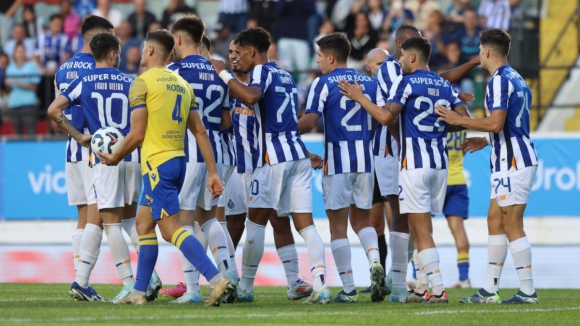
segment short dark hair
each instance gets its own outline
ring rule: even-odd
[[[209,50],[211,46],[212,43],[210,37],[206,34],[204,33],[202,37],[202,44]]]
[[[92,15],[85,18],[82,23],[81,30],[81,34],[84,36],[89,32],[96,30],[102,31],[115,29],[114,27],[107,19],[94,15]]]
[[[414,50],[418,52],[421,60],[426,63],[428,63],[431,52],[431,46],[429,40],[423,37],[415,37],[407,39],[402,45],[401,48],[406,51],[410,50]]]
[[[418,34],[419,35],[421,35],[420,31],[415,26],[409,25],[401,25],[395,32],[395,39],[399,39],[400,38],[402,33],[410,31],[410,32],[414,32]]]
[[[484,47],[489,47],[493,49],[496,53],[503,57],[507,57],[510,51],[511,39],[510,35],[506,31],[499,29],[490,29],[481,33],[480,38],[481,45]]]
[[[50,22],[51,22],[55,19],[61,19],[59,20],[64,21],[63,16],[59,14],[54,14],[50,16],[49,21]]]
[[[165,55],[169,55],[172,51],[174,47],[175,43],[173,35],[169,31],[165,29],[160,29],[159,30],[149,31],[146,35],[145,41],[152,41],[157,43],[162,46],[162,50],[164,51]]]
[[[351,44],[349,40],[341,33],[332,33],[323,37],[316,42],[319,47],[321,52],[325,54],[332,54],[338,62],[342,63],[346,62],[351,51]]]
[[[194,15],[188,15],[174,22],[171,28],[171,32],[175,34],[175,33],[179,31],[184,32],[191,37],[192,41],[196,44],[200,44],[202,40],[202,36],[205,32],[206,27],[204,22],[198,16]]]
[[[96,61],[100,61],[105,60],[111,51],[113,51],[116,53],[120,51],[121,44],[120,39],[112,34],[107,32],[103,32],[94,36],[90,43],[90,48],[93,55]]]
[[[244,47],[249,46],[255,47],[259,53],[263,53],[267,52],[270,45],[270,33],[261,27],[257,27],[253,28],[249,28],[242,31],[234,37],[234,44]]]

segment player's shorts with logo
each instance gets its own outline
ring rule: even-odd
[[[372,205],[372,197],[374,185],[374,173],[358,173],[345,173],[330,175],[322,175],[322,181],[323,197],[326,210],[338,210],[347,207],[353,204],[360,209],[370,209]]]
[[[185,157],[175,157],[165,162],[154,169],[149,167],[148,172],[142,176],[143,183],[143,187],[139,204],[145,206],[149,206],[151,210],[153,219],[157,221],[165,217],[177,214],[180,210],[178,197],[184,182],[186,166]]]
[[[442,213],[445,197],[448,173],[447,169],[438,169],[421,168],[419,169],[402,169],[399,175],[400,195],[399,193],[400,214],[412,213],[430,213],[435,216]]]
[[[498,206],[503,207],[514,205],[527,204],[537,170],[537,166],[530,166],[522,169],[518,169],[512,168],[507,171],[493,172],[490,177],[491,185],[491,199],[496,199]]]
[[[284,162],[273,165],[266,164],[255,169],[250,189],[249,198],[249,208],[272,208],[277,210],[278,216],[287,216],[291,213],[312,213],[312,175],[310,159],[307,158],[303,159]]]
[[[467,219],[468,217],[468,208],[469,202],[467,184],[461,184],[459,185],[447,185],[443,209],[443,214],[446,216],[458,216]]]
[[[225,199],[225,194],[227,190],[227,186],[232,175],[236,169],[236,166],[228,165],[223,165],[222,168],[222,173],[221,177],[222,181],[224,184],[224,191],[223,191],[221,196],[218,198],[218,202],[217,206],[220,207],[225,207],[226,200]]]
[[[70,206],[81,205],[91,205],[96,203],[96,198],[95,196],[93,170],[89,165],[89,161],[66,162],[65,171],[66,169],[66,179],[68,202]]]
[[[197,205],[198,206],[205,210],[211,210],[212,207],[218,205],[218,198],[214,199],[207,186],[208,176],[206,163],[192,162],[188,162],[186,165],[185,180],[182,189],[179,195],[179,204],[182,210],[195,210]],[[218,175],[222,176],[222,163],[216,164],[218,172]]]
[[[250,188],[253,178],[253,173],[249,172],[242,173],[234,172],[231,176],[225,188],[225,199],[224,197],[226,215],[238,215],[247,213],[250,193]]]

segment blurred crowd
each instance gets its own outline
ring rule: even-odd
[[[261,26],[270,31],[273,42],[269,52],[269,59],[294,75],[299,86],[302,104],[311,81],[320,74],[315,62],[316,40],[332,32],[344,32],[352,43],[349,66],[365,71],[365,55],[376,46],[394,52],[394,33],[400,25],[409,24],[416,26],[432,44],[430,68],[436,71],[443,71],[460,65],[479,54],[479,32],[488,28],[509,29],[511,13],[519,4],[520,0],[451,0],[449,6],[442,7],[440,1],[430,0],[220,0],[218,17],[212,17],[211,21],[217,21],[208,32],[212,40],[211,54],[227,61],[229,44],[237,33],[247,27]],[[134,0],[134,11],[124,16],[110,0],[64,0],[57,2],[60,10],[45,21],[35,10],[35,5],[24,5],[22,0],[1,0],[0,5],[0,105],[2,121],[11,123],[15,134],[58,133],[57,129],[43,124],[39,128],[38,119],[44,117],[44,110],[54,97],[53,75],[60,65],[83,47],[80,26],[83,17],[92,14],[108,18],[115,27],[115,33],[121,40],[122,46],[120,71],[135,75],[139,72],[140,47],[147,31],[162,28],[170,28],[173,22],[187,14],[197,14],[196,8],[189,7],[183,0],[170,0],[167,8],[158,16],[148,11],[146,0]],[[462,91],[474,93],[473,77],[468,76],[454,86]],[[8,132],[0,127],[0,134]]]

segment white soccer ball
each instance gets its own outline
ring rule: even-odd
[[[105,127],[98,130],[93,134],[91,142],[91,148],[94,154],[100,159],[103,158],[98,154],[101,152],[109,154],[113,154],[122,144],[125,138],[124,134],[116,128],[112,127]]]

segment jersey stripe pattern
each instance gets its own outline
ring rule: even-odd
[[[236,158],[235,147],[233,141],[234,136],[233,135],[233,128],[231,127],[227,129],[220,132],[221,144],[222,144],[223,164],[226,166],[236,166]]]
[[[261,166],[259,144],[258,140],[260,127],[256,119],[254,110],[250,109],[235,98],[229,97],[232,114],[232,125],[234,137],[234,143],[237,162],[237,173],[243,173],[248,172],[253,173],[256,167]],[[234,74],[231,75],[236,78]]]
[[[498,133],[490,133],[492,150],[490,163],[492,172],[507,171],[512,168],[520,169],[538,164],[537,153],[530,138],[530,106],[532,102],[532,94],[525,80],[512,68],[508,64],[498,68],[487,85],[485,103],[486,112],[489,117],[494,110],[506,110],[507,114],[503,129]]]
[[[399,131],[401,142],[401,146],[399,150],[399,157],[401,164],[401,169],[416,169],[420,168],[447,169],[448,165],[447,147],[446,140],[447,124],[438,120],[438,116],[434,112],[434,107],[439,104],[452,109],[462,104],[457,94],[452,88],[449,83],[434,72],[425,70],[417,70],[412,73],[401,75],[395,80],[389,94],[388,102],[403,106],[399,119]]]
[[[81,107],[89,129],[90,133],[93,134],[99,129],[105,127],[114,127],[118,129],[125,135],[129,134],[130,128],[129,91],[135,77],[124,74],[115,68],[97,68],[87,73],[83,76],[73,81],[66,90],[60,94],[68,98],[70,104]],[[133,162],[139,162],[139,149],[137,149],[125,158],[124,161]],[[95,163],[100,162],[95,155]]]
[[[328,175],[344,173],[367,172],[373,172],[372,141],[372,134],[373,124],[371,115],[357,103],[342,95],[338,86],[339,81],[346,80],[352,83],[356,80],[360,84],[364,94],[374,103],[380,106],[384,106],[384,100],[377,82],[373,78],[363,75],[354,69],[346,68],[337,68],[331,72],[314,80],[309,93],[305,112],[317,114],[324,117],[325,152],[324,163],[324,172]]]
[[[400,63],[392,56],[390,54],[380,66],[376,77],[379,83],[383,98],[387,99],[394,80],[400,75],[402,75]],[[384,126],[380,123],[378,123],[375,131],[373,147],[373,154],[376,156],[382,156],[384,157],[388,155],[395,156],[398,146],[396,141],[389,131],[387,126]]]
[[[178,63],[169,66],[187,81],[193,89],[201,118],[208,133],[209,139],[213,150],[215,162],[219,163],[223,163],[221,138],[221,118],[222,110],[229,110],[229,104],[226,98],[227,91],[227,87],[215,72],[211,63],[205,57],[198,55],[191,55],[184,58]],[[186,137],[185,150],[187,162],[205,162],[198,147],[195,138],[188,128]]]
[[[93,55],[89,53],[79,53],[75,54],[68,60],[57,70],[55,78],[55,86],[56,96],[68,88],[69,84],[81,76],[94,69],[95,65],[95,61]],[[72,162],[85,161],[89,160],[90,153],[89,149],[81,146],[72,138],[68,136],[66,147],[66,162]],[[75,105],[65,110],[64,113],[74,127],[85,134],[90,134],[89,130],[84,117],[83,112],[81,107]]]
[[[256,65],[250,73],[250,86],[258,86],[262,91],[263,96],[253,107],[257,121],[260,125],[258,143],[262,163],[273,165],[284,162],[298,160],[308,157],[308,153],[298,131],[297,119],[298,92],[294,80],[290,74],[280,68],[273,62],[269,62],[263,65]]]

